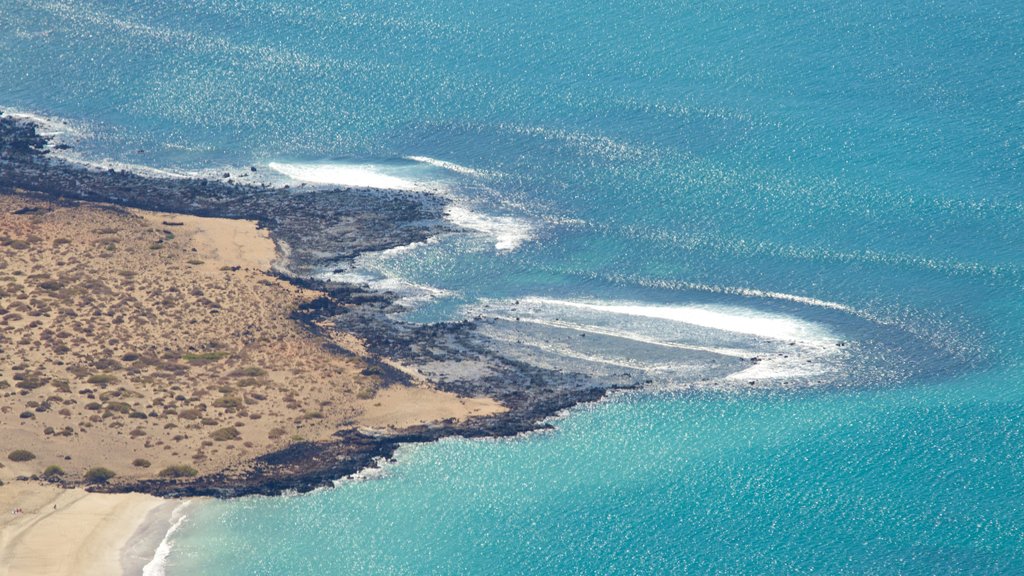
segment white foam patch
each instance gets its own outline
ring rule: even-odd
[[[717,376],[726,382],[810,380],[835,370],[851,349],[837,345],[840,341],[825,326],[792,316],[733,306],[683,304],[671,305],[618,301],[575,301],[536,297],[514,301],[485,301],[465,309],[465,313],[503,320],[505,324],[485,324],[482,328],[488,335],[513,347],[511,353],[523,355],[525,346],[540,353],[565,359],[641,370],[666,383],[694,383],[693,376],[702,372],[701,363],[707,359],[694,353],[709,353],[748,362],[756,357],[757,361],[730,373]],[[554,365],[559,363],[549,358],[547,362]],[[580,338],[590,334],[595,338]]]
[[[424,191],[437,189],[429,183],[390,173],[388,168],[373,164],[317,163],[292,163],[270,162],[267,167],[297,181],[317,184],[380,189],[414,191]]]
[[[494,248],[498,251],[511,251],[516,249],[533,237],[534,229],[530,223],[523,219],[511,216],[495,216],[473,211],[464,206],[452,204],[446,211],[446,218],[454,224],[462,228],[475,231],[494,240]]]
[[[164,537],[155,551],[153,559],[144,566],[142,572],[142,576],[165,576],[167,559],[172,549],[172,543],[171,539],[173,535],[180,527],[187,517],[184,512],[190,501],[185,501],[173,511],[170,519],[171,525]]]
[[[488,174],[479,170],[454,163],[425,156],[407,156],[405,159],[426,164],[447,170],[456,173],[476,177],[484,177]]]
[[[391,292],[399,296],[396,303],[410,307],[437,299],[457,296],[455,292],[423,284],[414,283],[395,276],[377,276],[370,273],[353,270],[354,271],[332,272],[319,275],[322,280],[355,284],[365,284],[374,290]]]
[[[532,298],[525,301],[529,303],[539,303],[586,309],[614,314],[620,314],[673,321],[741,334],[745,334],[783,340],[812,340],[833,339],[822,326],[791,317],[766,313],[747,308],[715,306],[679,305],[655,305],[632,303],[596,303]]]
[[[407,166],[400,166],[368,163],[362,164],[340,163],[291,163],[273,162],[268,164],[269,168],[294,180],[315,184],[409,191],[428,191],[450,198],[453,203],[447,208],[445,216],[452,223],[464,229],[474,231],[493,240],[495,249],[501,252],[514,250],[533,237],[534,228],[529,222],[519,217],[491,215],[473,210],[466,206],[466,202],[451,193],[450,184],[437,168],[465,175],[481,175],[476,170],[453,163],[422,156],[411,156],[406,159],[420,163]]]

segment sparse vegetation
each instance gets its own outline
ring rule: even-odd
[[[128,414],[132,412],[132,406],[126,402],[116,401],[111,401],[106,404],[107,409],[117,413]]]
[[[178,411],[178,417],[187,420],[195,420],[201,417],[202,414],[200,410],[191,408],[186,409]]]
[[[230,410],[235,410],[244,406],[244,402],[241,398],[232,396],[225,396],[214,400],[213,406]]]
[[[57,291],[63,288],[63,284],[56,280],[50,280],[39,283],[39,287],[48,291]]]
[[[88,470],[84,475],[84,480],[89,483],[105,483],[116,476],[116,472],[104,467],[95,467]]]
[[[13,451],[8,454],[8,459],[15,462],[24,462],[32,460],[36,458],[35,454],[27,450],[22,449],[18,449]]]
[[[182,355],[182,359],[193,363],[212,362],[221,360],[230,356],[230,352],[220,351],[212,351],[214,352],[194,353],[189,353]]]
[[[226,427],[214,431],[210,436],[214,440],[219,442],[240,439],[240,432],[234,427]]]
[[[42,474],[43,479],[54,479],[60,477],[64,475],[64,470],[59,466],[55,465],[51,465],[46,468]]]
[[[310,294],[266,273],[251,261],[229,261],[202,242],[203,227],[188,225],[178,235],[164,233],[149,215],[130,215],[89,205],[38,209],[39,201],[16,193],[0,195],[0,406],[8,428],[38,435],[42,445],[9,438],[8,452],[17,446],[47,450],[30,462],[15,464],[2,456],[12,476],[22,474],[79,481],[87,468],[86,483],[104,482],[115,476],[114,469],[137,478],[189,478],[199,466],[212,472],[293,441],[327,439],[343,420],[357,426],[361,411],[353,403],[357,392],[371,398],[382,374],[359,375],[364,364],[328,345],[334,329],[325,327],[322,335],[311,334],[290,316]],[[102,450],[79,450],[79,446],[94,445],[101,440],[109,447],[128,446],[128,453],[115,454]],[[35,210],[30,218],[15,213],[26,207]],[[210,273],[223,266],[228,273]]]
[[[264,369],[257,367],[247,367],[243,368],[237,369],[227,375],[231,377],[242,378],[255,378],[264,376],[268,373]]]
[[[199,473],[194,467],[186,465],[173,465],[165,468],[159,472],[159,476],[165,478],[186,478],[195,476]]]

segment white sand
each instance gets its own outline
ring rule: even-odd
[[[140,494],[92,494],[80,489],[68,490],[26,482],[17,482],[0,488],[0,576],[109,576],[123,573],[121,558],[123,550],[151,511],[167,501],[156,497]],[[25,512],[15,515],[10,512],[19,507]]]

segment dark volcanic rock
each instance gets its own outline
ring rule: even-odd
[[[221,181],[193,178],[150,177],[126,171],[88,169],[51,156],[47,150],[47,141],[37,133],[32,123],[0,115],[0,186],[10,189],[18,188],[55,197],[112,203],[124,206],[194,215],[250,219],[271,230],[274,241],[287,246],[290,271],[297,275],[306,275],[332,266],[365,252],[382,250],[424,240],[439,233],[455,230],[443,220],[444,201],[428,194],[344,188],[296,190],[262,185],[230,184]]]
[[[182,480],[157,479],[127,484],[110,483],[92,489],[108,491],[139,491],[168,496],[203,495],[226,497],[254,494],[277,494],[286,490],[309,491],[373,465],[380,458],[390,458],[401,443],[430,441],[446,436],[506,436],[546,427],[542,420],[578,403],[597,400],[611,387],[627,388],[635,385],[627,380],[614,385],[579,374],[549,370],[501,356],[489,340],[477,333],[477,323],[469,321],[422,325],[396,321],[389,313],[400,310],[394,295],[351,284],[325,283],[312,278],[317,272],[341,266],[359,254],[421,241],[438,234],[457,231],[443,220],[444,201],[428,194],[356,189],[304,189],[236,184],[207,179],[150,177],[126,171],[88,169],[49,155],[48,143],[30,122],[0,116],[0,193],[28,192],[60,202],[95,201],[165,212],[255,220],[268,231],[287,260],[278,272],[291,282],[320,291],[324,295],[294,311],[293,316],[315,334],[323,330],[317,325],[326,319],[364,339],[371,354],[370,366],[386,384],[406,385],[408,376],[373,358],[395,358],[414,366],[428,366],[436,387],[467,396],[490,396],[504,403],[510,410],[499,415],[406,429],[387,435],[373,435],[353,429],[338,430],[335,441],[324,443],[300,443],[214,474]],[[332,344],[337,354],[352,354]]]

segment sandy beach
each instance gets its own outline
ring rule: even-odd
[[[139,493],[113,494],[90,493],[80,486],[95,484],[86,471],[102,467],[116,473],[108,485],[167,476],[167,469],[186,470],[184,477],[214,473],[297,442],[326,441],[341,427],[383,432],[501,412],[506,408],[492,399],[464,397],[434,389],[425,377],[393,360],[370,355],[357,337],[336,330],[312,333],[289,316],[295,308],[320,296],[318,292],[295,286],[271,273],[278,251],[268,234],[251,221],[199,217],[90,204],[62,204],[21,195],[1,195],[0,200],[0,508],[0,576],[139,574],[166,533],[177,502]],[[374,362],[407,373],[413,385],[389,387]]]
[[[147,520],[156,521],[150,514],[168,504],[167,500],[141,494],[93,494],[80,489],[66,489],[29,482],[17,482],[0,487],[0,576],[107,576],[125,573],[123,558],[126,547]],[[158,542],[150,544],[149,555]],[[20,508],[20,514],[11,512]]]

